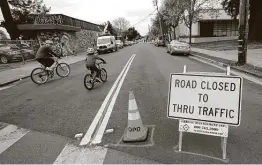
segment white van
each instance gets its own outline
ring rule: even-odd
[[[117,51],[117,46],[116,41],[114,36],[100,36],[102,37],[98,37],[97,40],[97,50],[98,54],[99,54],[106,52],[110,52],[108,51],[112,52]]]

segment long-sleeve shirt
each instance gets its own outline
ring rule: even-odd
[[[96,62],[96,60],[100,60],[104,62],[105,62],[105,60],[101,58],[96,55],[88,55],[86,59],[86,66],[92,67],[90,66],[95,66]]]
[[[41,46],[38,50],[36,54],[36,59],[43,58],[49,58],[53,56],[51,55],[57,56],[55,52],[54,53],[51,47],[52,46],[45,45],[43,46]]]

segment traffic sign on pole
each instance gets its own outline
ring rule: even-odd
[[[168,118],[183,119],[196,120],[210,122],[214,122],[223,124],[227,124],[235,126],[239,126],[240,124],[241,96],[242,98],[242,78],[235,76],[208,75],[200,74],[189,74],[171,74],[169,94],[168,113]]]
[[[229,125],[237,126],[240,125],[242,93],[242,87],[243,81],[241,77],[234,76],[230,76],[230,66],[227,66],[226,75],[219,73],[212,73],[204,72],[206,73],[194,72],[188,73],[186,65],[185,64],[183,74],[171,74],[169,92],[167,116],[171,118],[179,119],[179,136],[178,151],[182,152],[183,132],[187,132],[221,137],[221,144],[223,160],[227,160],[226,149],[227,151],[227,145],[228,129]]]

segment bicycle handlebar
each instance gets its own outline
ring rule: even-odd
[[[98,64],[105,64],[102,62],[97,62],[99,63],[95,63]]]

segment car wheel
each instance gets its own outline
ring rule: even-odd
[[[7,64],[8,62],[8,60],[6,56],[4,55],[0,55],[0,62],[4,64]]]

